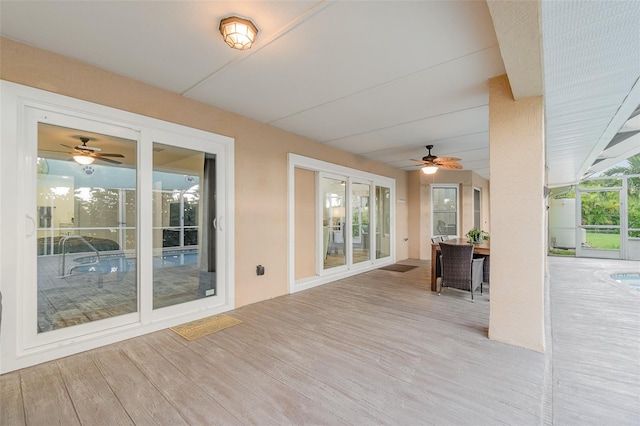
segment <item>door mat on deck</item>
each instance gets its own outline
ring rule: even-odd
[[[398,272],[406,272],[415,268],[418,266],[399,264],[393,264],[391,265],[385,266],[378,269],[384,270]]]
[[[217,315],[204,318],[170,328],[170,329],[184,338],[191,341],[241,323],[243,322],[238,319],[222,314]]]

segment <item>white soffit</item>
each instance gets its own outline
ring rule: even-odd
[[[640,1],[562,1],[544,0],[541,7],[543,39],[547,159],[549,186],[558,186],[577,182],[584,176],[631,114],[640,103],[640,93],[638,81],[640,77]]]

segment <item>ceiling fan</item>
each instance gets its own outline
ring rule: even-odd
[[[447,157],[438,157],[431,154],[431,150],[433,147],[433,145],[427,145],[426,147],[429,151],[427,156],[424,157],[420,160],[412,159],[412,161],[422,162],[424,166],[421,170],[426,174],[434,174],[438,168],[449,169],[462,169],[462,166],[456,162],[461,161],[461,158]]]
[[[75,137],[82,142],[82,145],[72,146],[61,144],[63,146],[73,150],[72,154],[74,161],[82,165],[92,164],[96,159],[102,161],[113,164],[122,164],[121,162],[107,157],[124,158],[124,155],[117,153],[101,153],[101,149],[97,147],[89,146],[86,144],[92,139],[88,137],[80,136]]]

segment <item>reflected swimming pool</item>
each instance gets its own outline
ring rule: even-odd
[[[130,271],[135,270],[136,261],[136,257],[126,257],[124,253],[120,252],[114,252],[112,253],[101,253],[98,259],[95,255],[79,257],[73,259],[74,266],[69,270],[68,274],[86,274],[84,273],[102,274],[117,273],[123,275]],[[160,269],[186,265],[198,264],[198,249],[179,249],[166,251],[161,254],[153,257],[153,269]]]
[[[154,269],[158,269],[182,265],[196,264],[198,261],[198,249],[189,249],[187,250],[173,250],[164,252],[161,256],[154,256]]]
[[[620,273],[618,274],[611,274],[610,277],[614,280],[618,282],[626,285],[636,290],[640,291],[640,273]]]

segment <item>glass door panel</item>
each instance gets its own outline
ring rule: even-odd
[[[351,188],[352,195],[351,200],[352,232],[352,252],[353,264],[366,261],[371,260],[370,251],[370,216],[369,205],[371,185],[359,183],[352,183]]]
[[[82,130],[42,123],[38,123],[37,128],[37,265],[37,332],[41,333],[98,320],[136,312],[138,308],[136,271],[135,273],[137,216],[136,193],[136,141]]]
[[[578,229],[577,252],[578,256],[595,257],[620,258],[621,246],[620,231],[621,227],[620,200],[620,189],[604,189],[580,193],[580,200],[581,224]]]
[[[163,144],[153,143],[153,194],[152,198],[153,234],[153,308],[156,309],[200,299],[216,295],[217,286],[216,273],[216,237],[214,227],[216,212],[216,155]]]
[[[346,265],[346,255],[345,251],[346,243],[346,235],[345,231],[346,221],[346,180],[324,177],[321,180],[321,192],[323,200],[323,241],[324,259],[323,268],[327,269],[336,267]]]
[[[390,237],[391,233],[391,219],[390,214],[391,210],[390,189],[386,187],[376,186],[375,194],[376,202],[376,259],[379,259],[389,257],[391,253],[391,241]]]

